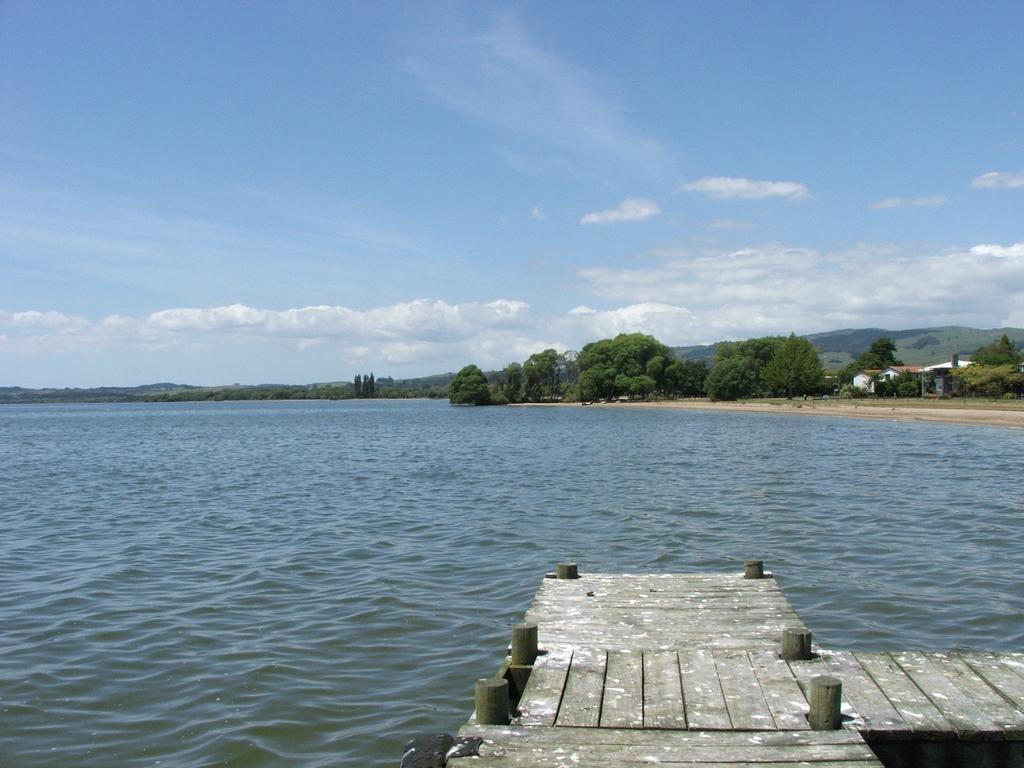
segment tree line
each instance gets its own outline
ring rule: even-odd
[[[635,333],[592,342],[577,353],[548,349],[530,356],[524,363],[512,363],[488,376],[476,365],[465,366],[457,375],[450,388],[450,402],[457,404],[496,404],[557,401],[590,402],[602,400],[695,397],[707,396],[719,400],[778,395],[792,397],[820,391],[825,377],[817,352],[808,340],[792,334],[788,337],[768,337],[718,345],[712,366],[701,360],[681,360],[670,348],[650,335]]]
[[[879,337],[849,365],[838,371],[826,371],[812,342],[796,335],[759,337],[742,341],[718,343],[710,366],[702,360],[681,360],[670,348],[648,334],[633,333],[592,342],[578,352],[549,349],[533,354],[522,363],[514,362],[487,375],[475,365],[466,366],[456,375],[448,394],[454,404],[488,404],[562,402],[590,402],[602,400],[701,397],[724,401],[754,398],[841,394],[851,396],[861,394],[851,386],[854,378],[861,371],[879,371],[904,364],[896,357],[897,345],[890,337]],[[950,370],[960,394],[996,397],[1018,397],[1024,395],[1024,374],[1020,369],[1024,357],[1005,334],[999,340],[975,350],[969,366]],[[924,395],[929,383],[918,374],[906,371],[893,378],[875,378],[875,396],[917,397]]]
[[[416,382],[417,386],[408,381],[396,381],[390,377],[375,378],[372,373],[367,375],[356,375],[352,383],[299,385],[235,386],[227,387],[193,388],[176,391],[155,393],[140,399],[150,402],[223,401],[271,400],[340,400],[374,398],[387,399],[430,398],[441,399],[448,395],[447,387],[439,383],[433,383],[429,386],[422,386],[423,382]]]

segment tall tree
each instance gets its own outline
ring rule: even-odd
[[[763,374],[765,383],[772,392],[784,393],[788,398],[813,392],[820,386],[824,373],[818,354],[809,340],[792,334],[778,346],[775,353],[764,369]]]
[[[519,363],[514,362],[507,365],[503,372],[503,391],[506,398],[509,403],[516,403],[520,402],[522,398],[523,380],[523,368]]]
[[[621,334],[613,339],[605,339],[586,345],[579,354],[578,361],[580,370],[579,387],[580,397],[585,400],[591,400],[622,395],[633,397],[644,397],[658,390],[671,395],[670,380],[667,373],[671,361],[675,361],[675,356],[669,348],[651,336],[638,334]]]
[[[449,399],[451,404],[486,405],[491,402],[490,393],[486,376],[477,366],[470,364],[460,370],[451,384]]]
[[[559,355],[555,349],[547,349],[529,357],[523,365],[524,385],[524,390],[527,401],[538,402],[546,398],[551,399],[560,397],[559,385]]]
[[[354,398],[361,398],[363,395],[363,388],[362,377],[360,374],[356,374],[354,378],[353,386]]]
[[[749,357],[736,353],[719,354],[725,345],[720,344],[716,354],[716,359],[708,374],[705,384],[707,394],[713,400],[735,400],[754,396],[757,391],[758,377],[753,360]]]
[[[1014,365],[1020,360],[1014,343],[1004,333],[999,340],[978,349],[971,358],[973,363],[990,366]]]
[[[366,386],[366,396],[372,399],[375,395],[376,389],[375,378],[373,372],[371,372],[367,381]]]

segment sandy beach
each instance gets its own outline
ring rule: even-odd
[[[931,402],[915,400],[757,400],[734,402],[713,402],[706,400],[696,400],[594,404],[586,407],[609,408],[643,408],[717,411],[814,416],[950,423],[955,424],[1020,428],[1024,429],[1024,401],[991,402],[987,401],[971,402],[953,401]]]

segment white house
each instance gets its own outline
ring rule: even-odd
[[[923,374],[931,383],[931,387],[936,394],[949,394],[953,392],[955,385],[951,372],[954,369],[967,367],[973,363],[969,360],[954,354],[950,361],[925,367]]]
[[[880,369],[866,369],[858,372],[854,377],[852,383],[853,387],[870,393],[874,393],[875,380],[875,376],[880,373]]]
[[[876,375],[878,379],[885,379],[891,381],[906,373],[919,374],[924,370],[924,366],[902,365],[894,365],[886,368]]]

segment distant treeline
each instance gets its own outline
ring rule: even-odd
[[[891,365],[902,364],[894,356],[897,344],[889,337],[878,337],[854,362],[839,371],[825,371],[818,351],[809,339],[791,333],[788,337],[770,336],[717,344],[710,367],[704,360],[683,360],[670,348],[648,335],[633,333],[589,343],[578,353],[548,349],[530,356],[524,363],[512,363],[488,376],[475,365],[464,366],[451,384],[450,399],[453,404],[490,404],[661,399],[706,396],[713,400],[841,394],[860,397],[866,393],[851,386],[855,374],[866,369],[878,374]],[[972,365],[952,371],[961,393],[1000,397],[1020,396],[1024,383],[1020,354],[1005,333],[1000,340],[977,349]],[[877,395],[923,396],[928,385],[916,374],[907,372],[894,379],[877,379],[875,389]]]
[[[778,395],[790,397],[827,391],[826,377],[815,349],[807,339],[798,336],[757,338],[741,342],[718,344],[711,367],[703,360],[680,360],[671,349],[648,334],[633,333],[589,343],[579,353],[548,350],[530,356],[523,364],[513,363],[488,377],[474,365],[461,370],[451,385],[452,403],[495,404],[530,402],[664,399],[707,396],[719,400]]]
[[[150,402],[280,400],[317,400],[380,399],[447,398],[447,386],[435,384],[419,385],[420,380],[411,380],[412,386],[407,382],[397,382],[389,377],[376,379],[370,373],[367,377],[357,376],[353,384],[288,385],[204,388],[153,394],[144,399]]]

